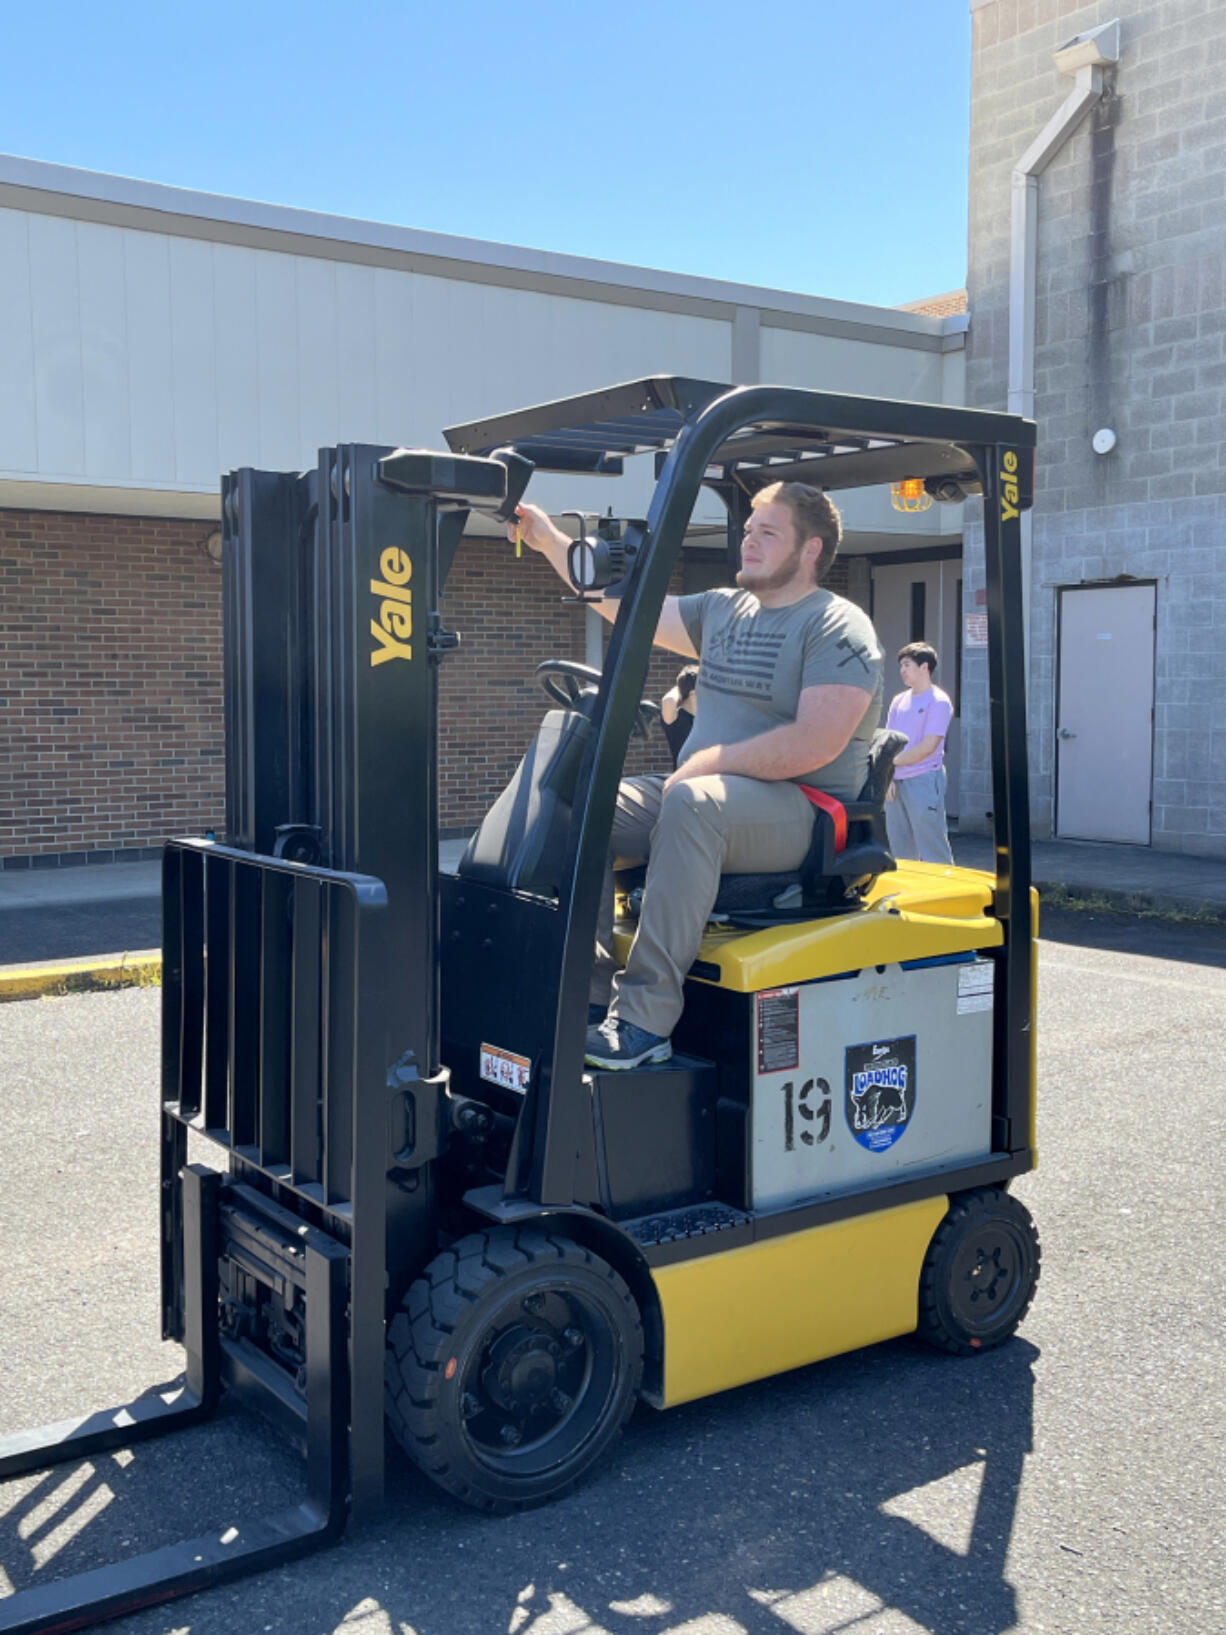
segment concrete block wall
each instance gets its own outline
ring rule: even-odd
[[[1035,415],[1039,426],[1031,616],[1030,700],[1033,815],[1036,834],[1050,832],[1054,823],[1057,587],[1122,575],[1158,581],[1152,843],[1159,848],[1226,856],[1226,7],[1206,0],[972,0],[973,31],[967,401],[989,409],[1006,405],[1009,231],[1012,168],[1072,87],[1052,63],[1052,53],[1080,31],[1119,18],[1122,54],[1109,91],[1040,178]],[[964,659],[963,785],[969,827],[989,810],[985,655],[970,649]],[[965,586],[968,611],[984,581],[978,507],[968,507]],[[1089,440],[1101,426],[1115,430],[1119,442],[1108,456],[1095,455]]]

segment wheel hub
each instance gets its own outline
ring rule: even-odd
[[[1007,1285],[1011,1275],[1011,1269],[1002,1263],[1001,1247],[997,1246],[989,1255],[979,1250],[977,1261],[970,1274],[970,1299],[973,1304],[983,1299],[992,1304],[998,1297],[1002,1283]]]
[[[565,1349],[552,1336],[517,1325],[499,1338],[491,1348],[482,1383],[491,1401],[505,1411],[518,1416],[526,1415],[552,1402]]]

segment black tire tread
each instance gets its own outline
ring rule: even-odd
[[[1033,1301],[1041,1268],[1041,1248],[1037,1232],[1025,1206],[1000,1187],[981,1187],[951,1197],[948,1210],[931,1241],[922,1267],[919,1288],[917,1335],[929,1345],[953,1355],[964,1356],[978,1355],[1006,1342],[1024,1319]],[[1007,1331],[974,1346],[948,1326],[942,1314],[937,1285],[937,1269],[945,1244],[960,1233],[964,1225],[986,1206],[998,1206],[1005,1202],[1018,1217],[1017,1223],[1029,1236],[1034,1253],[1035,1275],[1026,1297]]]
[[[615,1269],[572,1240],[538,1227],[496,1228],[464,1237],[434,1259],[408,1289],[401,1309],[389,1324],[385,1401],[387,1422],[398,1442],[433,1482],[469,1506],[495,1514],[506,1514],[536,1506],[542,1499],[514,1500],[487,1496],[447,1463],[435,1425],[437,1405],[450,1340],[467,1309],[510,1275],[538,1263],[569,1263],[602,1274],[615,1298],[623,1306],[641,1340],[641,1320],[636,1300]],[[586,1468],[547,1495],[552,1500],[570,1492],[588,1474]],[[630,1400],[636,1398],[641,1374],[641,1345]]]

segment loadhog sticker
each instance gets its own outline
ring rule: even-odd
[[[531,1071],[530,1059],[498,1047],[494,1047],[483,1043],[480,1047],[480,1079],[513,1091],[525,1092],[529,1086]]]
[[[902,1136],[912,1117],[916,1095],[916,1036],[849,1046],[845,1053],[845,1110],[848,1126],[857,1141],[871,1152],[886,1151]]]

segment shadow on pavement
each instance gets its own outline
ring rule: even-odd
[[[7,909],[0,915],[0,965],[30,963],[140,951],[161,947],[161,904],[158,896],[138,899]]]
[[[1040,909],[1040,941],[1101,949],[1118,953],[1226,968],[1226,924],[1183,922],[1108,913],[1044,907]]]
[[[378,1614],[370,1627],[439,1635],[486,1631],[636,1631],[656,1635],[700,1621],[719,1635],[782,1635],[789,1629],[834,1631],[893,1608],[935,1635],[996,1635],[1015,1626],[1019,1610],[1004,1568],[1032,1431],[1034,1346],[1021,1340],[970,1361],[944,1358],[902,1340],[661,1414],[638,1411],[611,1465],[579,1492],[551,1507],[504,1519],[483,1519],[442,1497],[395,1454],[386,1509],[335,1546],[284,1569],[129,1618],[121,1627],[135,1635],[190,1627],[193,1635],[256,1628],[276,1635],[337,1629],[357,1612]],[[244,1416],[225,1412],[213,1423],[84,1467],[71,1467],[0,1490],[0,1560],[17,1590],[47,1574],[75,1571],[284,1504],[297,1479],[290,1456]]]

